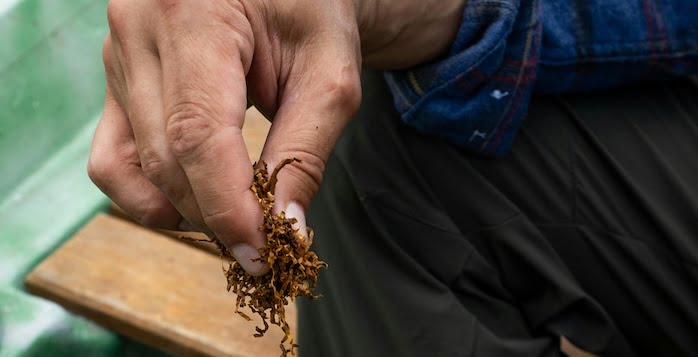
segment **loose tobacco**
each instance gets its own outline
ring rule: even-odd
[[[263,276],[253,276],[246,272],[234,258],[228,249],[215,236],[209,241],[215,244],[220,251],[222,257],[228,264],[223,270],[228,283],[227,290],[237,294],[236,313],[249,321],[252,319],[238,308],[248,306],[252,312],[261,316],[263,327],[256,327],[254,337],[261,337],[269,330],[270,324],[279,325],[285,335],[279,344],[284,357],[290,352],[293,356],[298,345],[294,343],[290,327],[285,318],[285,307],[298,296],[304,296],[314,299],[320,297],[312,294],[317,282],[319,269],[328,266],[315,253],[309,250],[314,234],[312,229],[307,227],[307,237],[291,226],[298,221],[294,218],[287,218],[284,212],[273,214],[275,188],[279,171],[287,165],[302,162],[296,158],[283,160],[269,176],[266,163],[261,161],[259,165],[255,165],[254,178],[251,188],[263,209],[264,220],[259,229],[265,233],[267,239],[266,246],[259,249],[262,261],[267,263],[271,271]]]

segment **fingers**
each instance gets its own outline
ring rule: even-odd
[[[206,2],[149,3],[150,11],[133,12],[136,3],[123,3],[109,7],[110,26],[114,37],[105,43],[105,62],[121,107],[127,109],[120,118],[130,121],[137,153],[129,156],[133,166],[140,162],[141,176],[161,191],[160,198],[166,197],[183,216],[196,227],[217,237],[230,248],[243,267],[251,273],[264,273],[265,267],[251,260],[259,256],[257,249],[265,244],[265,237],[258,229],[262,218],[261,209],[250,190],[252,170],[240,131],[247,106],[246,96],[245,73],[250,66],[253,48],[252,35],[240,4],[236,2]],[[116,185],[103,185],[111,197],[119,197],[124,207],[134,209],[145,204],[132,197],[134,193]],[[97,166],[101,170],[94,176],[104,177],[102,166]]]
[[[302,58],[295,59],[300,65],[293,70],[284,88],[284,96],[280,102],[261,157],[272,167],[286,158],[299,158],[303,163],[286,166],[279,174],[278,184],[275,192],[276,210],[286,212],[288,216],[298,219],[297,229],[305,234],[305,217],[304,213],[319,187],[326,162],[340,134],[359,105],[361,94],[357,55],[353,46],[339,46],[335,45],[319,46],[323,52],[309,52],[304,62]]]
[[[245,61],[251,61],[245,54],[251,52],[252,43],[235,31],[219,33],[208,33],[206,38],[194,32],[184,36],[178,34],[179,41],[169,41],[165,37],[160,44],[161,61],[162,67],[164,116],[166,120],[166,143],[186,175],[196,199],[205,224],[232,252],[243,267],[250,273],[257,274],[263,273],[267,267],[251,261],[260,255],[256,249],[264,246],[265,238],[258,228],[262,222],[261,208],[250,189],[253,172],[242,136],[241,129],[247,104],[245,78]],[[182,37],[192,41],[181,41]]]
[[[304,212],[320,183],[325,162],[341,131],[358,104],[360,93],[358,75],[361,66],[356,25],[334,21],[342,15],[332,7],[317,12],[311,21],[300,24],[298,17],[287,14],[284,26],[275,22],[282,34],[277,38],[260,37],[269,42],[255,48],[251,26],[254,21],[262,29],[268,12],[243,8],[240,2],[124,2],[110,8],[109,15],[114,44],[105,43],[105,59],[110,87],[120,105],[110,98],[96,136],[89,172],[97,184],[122,207],[145,223],[173,229],[184,216],[188,222],[221,240],[249,273],[261,274],[268,268],[252,260],[259,256],[257,249],[265,245],[265,237],[258,229],[262,222],[262,211],[251,190],[252,170],[241,133],[247,102],[246,79],[255,49],[266,53],[256,65],[266,64],[261,88],[263,106],[274,106],[275,120],[262,156],[271,166],[291,156],[304,161],[282,171],[276,191],[278,208],[299,219],[299,228],[304,225]],[[121,155],[108,161],[109,154]],[[254,13],[256,21],[247,20]]]
[[[128,4],[121,2],[109,2],[108,15],[111,31],[105,40],[103,54],[108,83],[109,87],[120,106],[126,113],[132,129],[140,160],[140,165],[144,175],[162,192],[185,218],[178,230],[195,230],[207,232],[203,219],[186,176],[167,146],[165,138],[165,120],[163,112],[162,89],[162,73],[159,59],[156,54],[155,40],[152,34],[153,21],[144,18],[145,14],[154,13],[153,9],[135,15],[127,11]]]
[[[198,206],[183,171],[169,150],[164,139],[165,122],[162,109],[162,93],[160,61],[151,50],[152,46],[143,38],[130,41],[126,48],[119,42],[119,38],[109,33],[104,41],[103,56],[109,89],[121,109],[123,107],[131,127],[130,140],[135,139],[142,174],[158,188],[185,218],[176,229],[184,231],[206,231]],[[117,17],[112,14],[112,23]]]
[[[181,215],[161,192],[142,174],[138,154],[132,132],[125,114],[108,90],[106,98],[104,111],[96,130],[88,164],[88,173],[93,182],[122,209],[140,223],[147,226],[164,229],[176,229],[182,219]]]
[[[128,115],[134,134],[142,171],[146,178],[156,186],[170,201],[187,221],[178,230],[196,230],[204,232],[208,232],[196,199],[184,171],[170,150],[166,138],[166,122],[163,109],[162,86],[162,72],[160,68],[160,61],[154,54],[144,50],[138,58],[135,66],[130,61],[127,70],[131,79],[128,94]]]

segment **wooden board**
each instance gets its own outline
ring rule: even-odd
[[[220,258],[124,220],[100,214],[26,277],[28,291],[55,301],[69,309],[126,336],[177,355],[232,356],[279,356],[282,333],[276,326],[263,338],[252,337],[257,320],[249,323],[234,313],[235,294],[226,292],[226,282],[222,272]],[[296,306],[289,306],[287,318],[295,332]]]
[[[165,230],[158,230],[156,231],[174,239],[210,253],[219,257],[220,254],[215,245],[205,242],[200,242],[195,240],[204,240],[208,239],[205,234],[198,232],[184,232]],[[109,213],[113,216],[138,224],[117,205],[112,202],[110,206]],[[191,239],[180,239],[182,236],[190,238]]]

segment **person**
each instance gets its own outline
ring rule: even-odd
[[[252,170],[240,131],[249,101],[273,122],[261,158],[271,166],[291,156],[303,161],[280,172],[275,209],[298,219],[297,227],[305,232],[306,214],[316,230],[315,250],[330,266],[320,278],[320,301],[300,301],[299,342],[302,356],[545,356],[598,354],[612,356],[691,356],[698,350],[698,187],[698,88],[684,77],[698,72],[698,4],[689,0],[644,1],[460,0],[197,0],[110,0],[108,9],[109,31],[103,51],[107,82],[104,112],[95,133],[87,171],[95,184],[136,220],[149,227],[203,232],[218,237],[251,274],[264,274],[269,268],[252,261],[265,241],[258,229],[262,213],[250,190]],[[363,73],[363,67],[387,71]]]

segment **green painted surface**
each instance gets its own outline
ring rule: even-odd
[[[46,1],[28,0],[19,2],[16,6],[0,19],[0,91],[0,166],[4,175],[0,182],[0,197],[4,197],[27,176],[38,168],[49,154],[67,143],[85,125],[86,121],[94,118],[103,101],[102,88],[104,88],[103,67],[101,63],[101,43],[106,33],[105,17],[106,5],[104,1]],[[57,10],[67,3],[66,9]],[[55,14],[58,20],[52,19],[51,14]],[[89,6],[77,6],[86,2]]]
[[[69,24],[71,20],[80,15],[80,10],[87,6],[94,8],[98,11],[104,8],[103,4],[95,4],[96,2],[107,3],[103,1],[80,0],[60,1],[51,0],[35,1],[1,0],[0,5],[0,10],[6,7],[8,11],[2,15],[2,21],[0,25],[0,48],[6,49],[0,53],[0,68],[4,68],[10,63],[20,60],[22,56],[27,53],[41,42],[45,42],[49,34],[61,28],[63,24]]]
[[[107,31],[106,0],[0,0],[0,301],[0,357],[21,356],[137,356],[158,354],[152,350],[124,339],[83,319],[72,315],[54,303],[26,294],[22,282],[26,274],[98,211],[105,207],[108,201],[89,181],[85,170],[92,134],[103,105],[104,79],[100,45]]]
[[[0,299],[3,303],[0,310],[1,325],[0,356],[87,356],[109,356],[119,349],[120,338],[96,326],[85,320],[75,318],[58,306],[51,304],[20,291],[12,289],[0,289]]]

